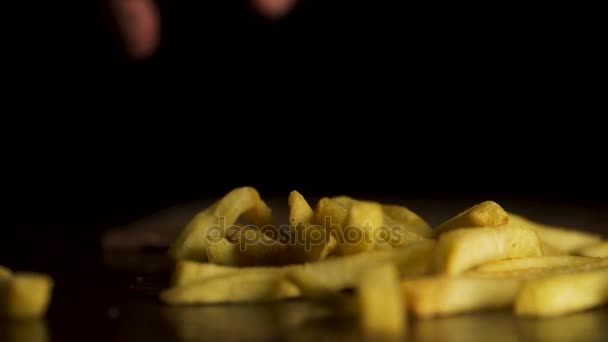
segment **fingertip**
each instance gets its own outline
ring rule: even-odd
[[[289,13],[293,8],[297,2],[297,0],[251,0],[254,6],[259,13],[265,17],[269,19],[279,19],[283,17]]]
[[[160,43],[160,15],[156,4],[151,0],[112,0],[112,7],[125,49],[128,55],[135,59],[144,59],[153,55],[156,51]]]

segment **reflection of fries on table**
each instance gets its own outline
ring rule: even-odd
[[[407,327],[406,310],[419,317],[458,315],[484,310],[508,308],[518,315],[553,316],[576,312],[601,305],[608,301],[608,262],[605,243],[600,236],[576,230],[548,226],[509,212],[497,203],[488,201],[473,206],[432,229],[424,219],[406,207],[343,196],[323,197],[314,206],[295,190],[289,195],[290,219],[283,227],[273,220],[272,212],[255,189],[245,187],[234,190],[194,217],[171,246],[168,254],[177,262],[170,287],[160,294],[161,300],[171,305],[278,301],[290,298],[300,298],[339,305],[348,294],[345,290],[353,290],[359,304],[352,311],[358,314],[364,331],[386,337],[402,335]]]

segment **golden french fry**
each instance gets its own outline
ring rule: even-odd
[[[315,218],[315,213],[303,196],[297,191],[292,191],[289,196],[288,202],[290,209],[290,224],[295,225],[299,223],[308,225],[313,223]]]
[[[383,223],[376,235],[376,239],[380,241],[375,241],[376,247],[390,246],[395,247],[405,247],[417,242],[428,239],[417,233],[410,230],[405,226],[397,222],[390,217],[385,215],[383,219]]]
[[[509,215],[498,203],[491,201],[486,201],[472,207],[441,224],[433,230],[436,237],[446,232],[457,229],[481,227],[496,227],[506,225],[509,221]]]
[[[449,315],[498,308],[509,307],[515,299],[521,281],[516,278],[498,279],[467,276],[434,276],[417,279],[405,280],[401,283],[409,309],[418,317],[428,317]]]
[[[241,269],[234,267],[222,266],[210,263],[203,263],[192,261],[182,261],[178,261],[171,277],[171,286],[180,286],[202,281],[217,276],[238,273]]]
[[[600,235],[590,233],[577,230],[551,226],[532,221],[520,215],[509,213],[510,220],[510,224],[515,225],[519,225],[525,227],[530,227],[536,231],[542,243],[550,246],[559,251],[566,253],[572,253],[580,249],[599,243],[602,240]]]
[[[53,280],[49,275],[30,272],[17,272],[11,276],[0,280],[0,316],[17,319],[30,319],[39,318],[45,315],[51,299],[53,288]]]
[[[577,253],[577,254],[582,256],[598,258],[608,258],[608,241],[604,241],[587,247],[581,248]]]
[[[604,268],[608,267],[608,259],[596,258],[589,258],[594,260],[587,263],[583,263],[550,267],[548,268],[525,268],[501,271],[485,272],[481,272],[474,269],[466,272],[467,275],[479,277],[496,278],[509,278],[514,277],[524,279],[532,279],[568,273],[593,270]]]
[[[303,196],[296,191],[292,191],[289,197],[290,215],[290,225],[291,231],[289,245],[289,256],[292,262],[297,263],[311,262],[324,259],[337,248],[337,240],[330,234],[324,226],[314,224],[315,218],[315,213],[306,201]]]
[[[489,262],[481,265],[472,270],[474,272],[481,273],[506,272],[536,269],[549,269],[570,266],[577,266],[597,262],[598,259],[578,256],[542,256],[540,257],[534,257],[518,258]]]
[[[12,274],[11,270],[7,268],[0,265],[0,279],[7,278],[11,276]]]
[[[241,263],[241,258],[240,245],[238,241],[231,241],[227,238],[223,238],[216,242],[209,242],[206,248],[207,258],[209,262],[215,264],[219,265],[232,266],[239,266]]]
[[[509,226],[491,228],[460,229],[441,234],[434,256],[434,269],[440,273],[457,274],[484,263],[511,258],[524,257],[542,256],[541,246],[536,233],[532,230],[525,228]]]
[[[275,266],[284,265],[289,263],[288,256],[288,249],[289,245],[276,240],[254,227],[248,226],[244,228],[239,237],[239,252],[240,254],[239,265],[244,266]]]
[[[338,245],[341,241],[342,229],[346,222],[350,205],[348,207],[337,201],[329,198],[322,198],[317,204],[315,215],[316,222],[324,227],[326,231],[338,239]]]
[[[381,266],[368,269],[362,273],[360,282],[356,291],[359,307],[359,317],[362,329],[365,336],[373,339],[386,340],[395,340],[402,339],[405,335],[407,328],[407,314],[401,292],[399,282],[399,276],[395,267],[389,263]]]
[[[357,201],[353,202],[348,214],[345,226],[342,228],[341,235],[342,241],[339,240],[338,248],[341,255],[345,255],[354,254],[372,250],[376,241],[376,237],[379,235],[378,231],[383,227],[383,216],[382,207],[379,203],[371,202]]]
[[[571,272],[525,281],[515,301],[515,311],[517,315],[526,316],[557,316],[588,309],[602,305],[608,302],[608,267],[594,269],[592,263],[589,270],[583,270],[576,272]]]
[[[224,234],[229,227],[233,226],[237,219],[242,215],[246,216],[263,231],[265,227],[272,223],[272,218],[270,209],[262,200],[257,190],[251,187],[242,187],[231,191],[213,205],[196,215],[183,230],[178,237],[171,245],[168,251],[169,256],[176,260],[182,260],[207,261],[207,256],[206,249],[208,244],[209,234],[216,234],[216,230],[220,234]]]
[[[426,238],[429,238],[433,236],[433,231],[428,223],[415,213],[405,207],[396,205],[383,205],[382,208],[384,214],[384,218],[386,222],[385,225],[391,225],[401,227],[403,232],[410,232]]]
[[[541,241],[541,246],[543,251],[543,255],[546,256],[566,256],[570,254],[566,252],[561,250],[560,250],[546,242]]]
[[[161,292],[160,299],[167,304],[176,305],[181,305],[205,303],[209,304],[216,303],[259,302],[274,301],[280,299],[292,298],[300,295],[299,290],[296,286],[285,278],[284,275],[270,272],[257,272],[253,271],[217,276],[201,281],[168,289]]]
[[[220,276],[231,275],[236,279],[253,274],[263,274],[271,278],[280,278],[289,277],[292,272],[296,272],[296,276],[305,277],[319,282],[319,287],[334,291],[338,291],[356,286],[361,273],[366,269],[388,263],[395,265],[401,276],[407,276],[420,275],[428,270],[433,250],[435,245],[434,241],[423,241],[406,248],[393,249],[385,251],[372,251],[368,253],[337,257],[311,263],[278,267],[249,267],[241,268],[212,265],[207,263],[189,262],[180,262],[173,275],[172,284],[181,287],[186,287],[193,284],[197,284]]]

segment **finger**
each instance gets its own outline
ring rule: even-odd
[[[117,23],[118,28],[126,50],[129,55],[134,58],[145,58],[150,56],[157,50],[160,40],[160,16],[157,6],[153,0],[110,0],[112,11]]]
[[[271,19],[276,19],[280,18],[284,16],[290,12],[297,2],[297,0],[251,0],[255,8],[264,16]]]

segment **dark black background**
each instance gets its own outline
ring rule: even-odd
[[[161,50],[145,62],[132,62],[122,53],[103,2],[32,2],[12,4],[4,11],[3,84],[3,156],[4,237],[34,227],[40,232],[76,232],[84,236],[178,203],[221,194],[239,185],[254,185],[265,195],[284,194],[293,189],[320,194],[381,194],[407,196],[505,196],[601,203],[606,197],[603,132],[597,107],[590,105],[600,94],[592,85],[595,44],[588,45],[589,34],[578,35],[573,14],[553,15],[552,8],[536,8],[511,2],[387,1],[303,0],[289,17],[275,23],[258,18],[244,1],[162,1],[163,35]]]

